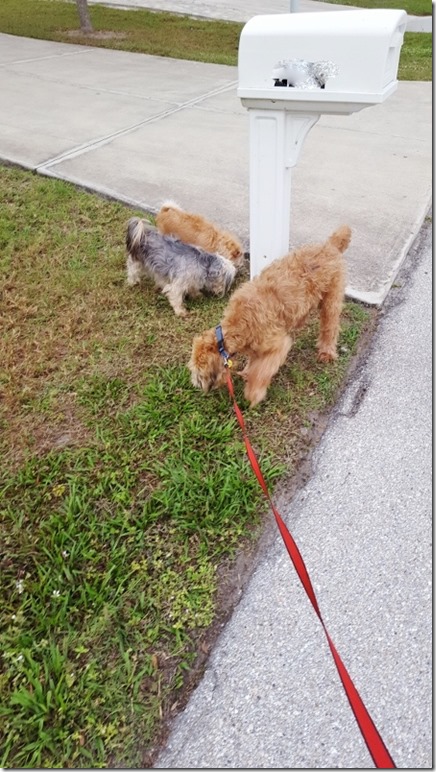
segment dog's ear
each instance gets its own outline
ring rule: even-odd
[[[225,381],[225,370],[222,358],[219,352],[215,332],[214,328],[194,337],[191,359],[188,366],[191,372],[193,385],[202,389],[207,393],[212,389],[224,385]]]
[[[239,269],[243,267],[245,263],[244,254],[242,248],[238,243],[234,243],[230,251],[230,258],[236,268]]]
[[[193,342],[192,355],[193,359],[195,359],[196,366],[200,367],[207,365],[213,355],[217,353],[217,344],[214,330],[208,330],[201,334],[194,336]]]
[[[195,336],[193,341],[191,361],[194,367],[200,371],[209,371],[213,368],[215,360],[219,357],[217,343],[215,335],[215,329],[205,331],[204,333]]]

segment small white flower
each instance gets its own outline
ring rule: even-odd
[[[14,622],[16,619],[16,614],[12,614],[11,618]]]
[[[16,659],[17,662],[20,662],[24,660],[24,658],[23,654],[19,654]]]
[[[24,590],[24,584],[22,580],[20,580],[16,582],[16,588],[19,594],[21,594]]]
[[[60,597],[60,591],[58,590],[53,590],[52,595],[52,596],[56,598]]]
[[[62,551],[62,556],[63,558],[67,558],[69,553],[65,550]]]

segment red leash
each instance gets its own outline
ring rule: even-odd
[[[236,402],[229,366],[230,360],[227,354],[225,359],[228,389],[233,402],[233,407],[242,432],[247,454],[253,470],[273,512],[282,537],[297,574],[321,623],[346,694],[367,747],[376,767],[382,769],[397,768],[347,671],[331,639],[321,615],[315,593],[305,564],[297,545],[271,500],[270,495],[256,456],[247,435],[244,419],[241,411]]]

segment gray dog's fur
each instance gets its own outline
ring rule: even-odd
[[[145,221],[135,217],[129,220],[126,236],[126,245],[128,253],[126,266],[128,285],[134,285],[139,283],[143,275],[149,275],[166,296],[176,315],[185,316],[189,313],[184,305],[184,298],[188,296],[195,297],[202,291],[221,296],[228,291],[235,277],[236,268],[230,260],[220,255],[207,252],[200,248],[183,242],[175,238],[162,235]]]

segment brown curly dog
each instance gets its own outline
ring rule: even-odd
[[[350,243],[351,229],[344,224],[334,232],[324,244],[306,245],[273,262],[252,280],[241,285],[231,296],[221,323],[226,351],[232,356],[243,355],[246,359],[246,365],[239,373],[246,382],[244,394],[252,407],[264,399],[271,380],[285,361],[293,342],[293,333],[303,327],[311,310],[320,307],[320,331],[317,345],[319,361],[328,362],[337,358],[337,341],[340,328],[340,316],[344,298],[345,278],[345,264],[343,253]],[[192,375],[192,383],[206,392],[225,383],[225,363],[218,350],[215,328],[194,337],[191,359],[188,365]]]

